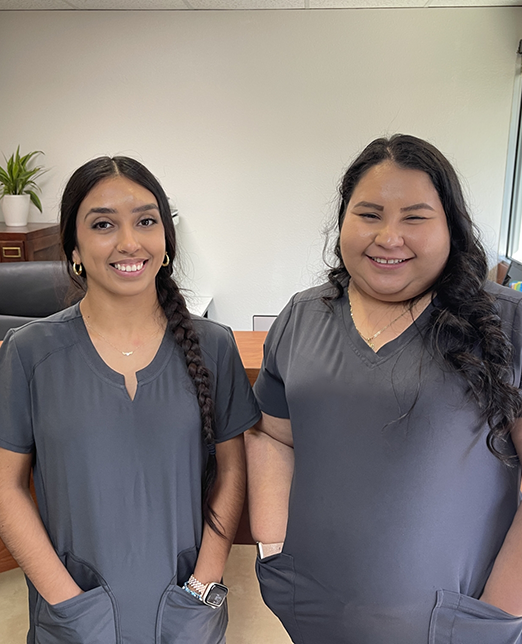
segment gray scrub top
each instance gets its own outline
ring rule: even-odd
[[[138,385],[134,401],[129,398],[122,375],[109,368],[93,347],[77,305],[42,321],[35,321],[9,334],[0,350],[0,446],[19,453],[34,453],[34,479],[40,513],[55,549],[85,594],[51,607],[30,586],[31,644],[181,644],[224,641],[227,608],[215,610],[202,604],[179,587],[192,573],[202,535],[201,480],[208,454],[201,437],[199,409],[183,355],[171,334],[167,332],[153,361],[137,374]],[[260,415],[230,330],[214,321],[194,318],[205,362],[213,375],[216,442],[227,441],[256,423]]]
[[[295,467],[290,496],[287,535],[282,553],[256,563],[264,600],[280,618],[296,644],[513,644],[522,642],[522,621],[478,600],[519,503],[520,467],[508,467],[490,453],[485,442],[488,430],[461,377],[432,358],[420,338],[433,304],[399,337],[374,353],[358,334],[352,322],[347,294],[327,306],[321,299],[330,289],[326,284],[295,295],[271,328],[265,344],[263,368],[254,389],[262,411],[273,416],[291,419],[294,442]],[[487,288],[495,296],[505,330],[514,345],[513,382],[520,384],[522,351],[522,295],[491,283]],[[515,453],[510,440],[507,452]]]

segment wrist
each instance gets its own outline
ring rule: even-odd
[[[223,584],[216,582],[210,582],[205,584],[200,581],[192,574],[188,581],[184,584],[183,589],[197,599],[208,606],[215,609],[221,607],[225,601],[229,589]]]

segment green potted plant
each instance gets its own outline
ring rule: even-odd
[[[40,190],[35,180],[45,172],[42,166],[29,168],[30,161],[36,156],[43,153],[37,150],[20,157],[20,145],[16,151],[6,162],[6,168],[0,167],[0,197],[2,197],[2,206],[5,222],[8,226],[25,226],[28,220],[30,201],[42,212],[41,202],[37,194]]]

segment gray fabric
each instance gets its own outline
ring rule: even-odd
[[[358,335],[351,319],[347,296],[332,303],[332,311],[320,299],[329,289],[324,285],[296,295],[280,315],[266,339],[263,368],[254,390],[261,408],[267,414],[292,420],[295,451],[295,469],[290,498],[288,527],[283,553],[256,563],[264,599],[283,622],[296,644],[511,644],[522,642],[522,621],[477,600],[480,595],[519,503],[520,468],[509,468],[491,454],[486,445],[487,430],[475,404],[466,396],[464,380],[432,359],[419,337],[433,307],[428,307],[414,325],[375,354]],[[488,287],[496,296],[505,330],[514,344],[514,383],[521,381],[522,337],[521,294],[493,284]],[[511,441],[506,450],[515,453]]]
[[[123,377],[105,364],[91,344],[77,305],[49,318],[10,332],[0,351],[0,446],[10,450],[35,454],[34,474],[39,510],[54,546],[80,587],[91,592],[53,607],[47,605],[30,585],[31,628],[28,643],[119,644],[220,644],[225,636],[226,607],[216,611],[172,587],[184,583],[193,570],[202,534],[201,499],[201,477],[208,455],[201,438],[199,410],[181,350],[167,333],[152,363],[137,374],[138,386],[134,401],[128,397]],[[217,442],[237,436],[257,421],[259,414],[230,330],[209,320],[195,318],[206,363],[213,374]]]

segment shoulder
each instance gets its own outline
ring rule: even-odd
[[[521,310],[522,304],[522,292],[499,285],[494,282],[488,281],[484,290],[494,298],[499,314],[503,321],[509,322],[516,316],[520,315],[519,311]]]
[[[509,306],[518,306],[522,299],[522,292],[500,285],[492,281],[488,281],[484,290],[494,297],[497,301],[502,303],[505,302]]]
[[[194,315],[191,315],[195,331],[198,336],[201,349],[206,356],[211,358],[215,362],[219,361],[221,356],[231,350],[237,350],[232,330],[228,326],[209,319]]]
[[[302,291],[295,294],[281,312],[277,319],[285,320],[291,317],[297,318],[309,317],[313,312],[323,315],[331,313],[334,307],[338,306],[340,300],[336,298],[337,292],[330,283],[326,283]]]
[[[81,316],[77,304],[46,318],[34,320],[18,328],[10,330],[7,334],[1,349],[5,351],[13,347],[19,355],[24,366],[34,365],[51,355],[70,346],[76,342],[72,329],[72,323]]]
[[[288,337],[303,333],[307,333],[309,329],[325,323],[326,318],[332,317],[333,311],[340,306],[341,300],[333,299],[337,293],[330,284],[326,283],[294,294],[280,313],[269,331],[265,344],[265,355],[270,350],[276,350],[284,336]]]
[[[294,295],[291,301],[294,305],[305,306],[310,306],[315,303],[319,303],[325,306],[324,301],[325,298],[334,298],[337,292],[330,283],[322,283],[324,284],[309,288]]]

